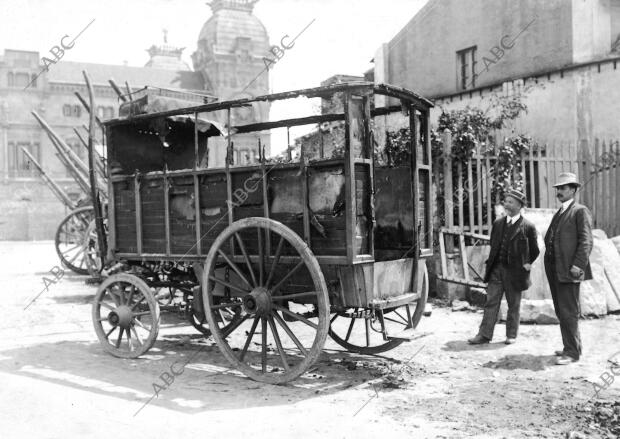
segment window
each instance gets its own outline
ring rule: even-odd
[[[63,116],[68,117],[78,117],[78,119],[81,115],[81,107],[78,105],[72,105],[67,104],[63,105]]]
[[[21,142],[15,142],[12,141],[8,142],[9,152],[9,176],[14,178],[17,177],[32,177],[36,176],[38,172],[36,168],[22,150],[23,146],[40,164],[40,147],[39,143]]]
[[[26,87],[30,81],[30,75],[27,73],[16,73],[15,75],[14,86],[19,87]]]
[[[476,72],[476,53],[477,47],[475,46],[457,52],[457,63],[458,67],[457,76],[458,86],[459,90],[465,90],[475,88]]]
[[[14,75],[12,72],[8,72],[7,77],[8,86],[11,87],[15,86],[14,85]]]

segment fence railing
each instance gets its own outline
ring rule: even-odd
[[[572,172],[577,174],[583,184],[579,199],[592,210],[595,227],[605,230],[608,235],[613,236],[620,234],[620,173],[617,166],[620,161],[620,147],[618,141],[604,142],[597,140],[591,145],[585,140],[579,145],[567,142],[554,142],[537,144],[521,157],[519,166],[508,179],[513,182],[517,180],[517,173],[521,172],[524,192],[527,196],[527,206],[531,208],[557,208],[558,204],[555,190],[553,186],[562,172]],[[442,179],[436,179],[443,187],[443,199],[437,199],[439,213],[443,211],[443,216],[440,220],[444,226],[451,229],[455,227],[469,233],[489,234],[493,220],[497,217],[496,208],[502,201],[493,198],[494,177],[491,172],[497,162],[497,156],[483,154],[479,146],[470,159],[463,163],[454,163],[449,152],[453,148],[450,133],[444,133],[443,138],[444,152],[443,156]]]

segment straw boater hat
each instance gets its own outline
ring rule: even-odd
[[[505,196],[506,197],[510,196],[518,201],[524,206],[526,205],[526,195],[522,192],[518,190],[513,188],[506,191]]]
[[[555,187],[566,185],[573,185],[577,187],[581,187],[581,183],[578,180],[576,174],[568,172],[564,172],[566,173],[561,173],[558,178],[558,181],[552,186]]]

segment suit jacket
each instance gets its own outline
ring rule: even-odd
[[[592,229],[592,218],[589,209],[575,201],[569,207],[560,217],[556,232],[557,237],[553,240],[554,250],[554,261],[551,261],[551,256],[547,247],[545,254],[545,263],[547,270],[553,263],[559,282],[568,283],[576,283],[586,280],[592,279],[592,274],[589,259],[593,244]],[[580,277],[574,278],[570,273],[570,268],[574,265],[578,267],[584,272]],[[545,244],[548,248],[551,236],[551,227],[550,226],[545,237]],[[555,216],[559,215],[559,209]]]
[[[530,276],[530,272],[522,266],[527,263],[532,264],[536,259],[540,253],[537,241],[537,232],[535,226],[521,215],[512,234],[509,238],[509,246],[507,254],[508,264],[508,268],[507,273],[510,284],[516,289],[522,291],[528,289],[531,284]],[[504,230],[507,224],[507,218],[503,217],[494,221],[491,232],[491,248],[489,256],[486,262],[486,270],[484,280],[487,283],[490,279],[491,272],[495,265],[499,263],[499,256]]]

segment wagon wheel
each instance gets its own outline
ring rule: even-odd
[[[88,274],[93,277],[98,277],[103,267],[103,264],[99,254],[99,243],[97,233],[95,219],[91,220],[87,229],[84,235],[83,249],[84,253],[84,258]]]
[[[384,340],[378,315],[373,316],[369,309],[358,308],[351,308],[338,312],[331,317],[329,334],[334,341],[351,352],[370,355],[385,352],[394,348],[403,343],[405,339]],[[421,296],[411,303],[395,308],[375,311],[377,313],[383,312],[384,322],[388,335],[394,335],[406,329],[416,328],[422,316],[428,297],[428,272],[423,260],[419,262],[423,264],[422,275],[418,282],[417,291]]]
[[[158,333],[160,319],[159,306],[147,284],[141,279],[133,275],[123,273],[110,276],[103,281],[96,293],[92,309],[92,315],[95,331],[104,350],[115,356],[123,358],[135,358],[145,353],[154,343]]]
[[[329,302],[326,284],[318,262],[310,249],[298,235],[289,228],[278,222],[265,218],[247,218],[237,221],[228,227],[216,238],[207,256],[202,283],[207,320],[213,336],[223,354],[232,365],[254,380],[274,384],[284,383],[292,380],[304,373],[320,355],[326,339],[329,327]],[[303,315],[288,298],[297,302],[314,305],[316,309],[315,316]],[[233,273],[227,283],[215,269],[218,262],[226,263]],[[221,310],[241,315],[230,325],[218,317]],[[270,232],[273,254],[267,254],[264,243],[267,231]],[[290,281],[294,274],[296,279],[307,279],[308,286],[297,285],[294,291]],[[308,342],[302,342],[296,333],[307,335]],[[233,257],[230,249],[234,247],[239,256]],[[252,342],[257,333],[259,342]],[[284,254],[288,266],[281,258]]]
[[[62,220],[57,230],[55,237],[55,245],[56,251],[63,265],[78,274],[87,275],[88,271],[86,263],[85,249],[83,244],[90,223],[94,218],[94,210],[92,206],[85,206],[74,210]]]

